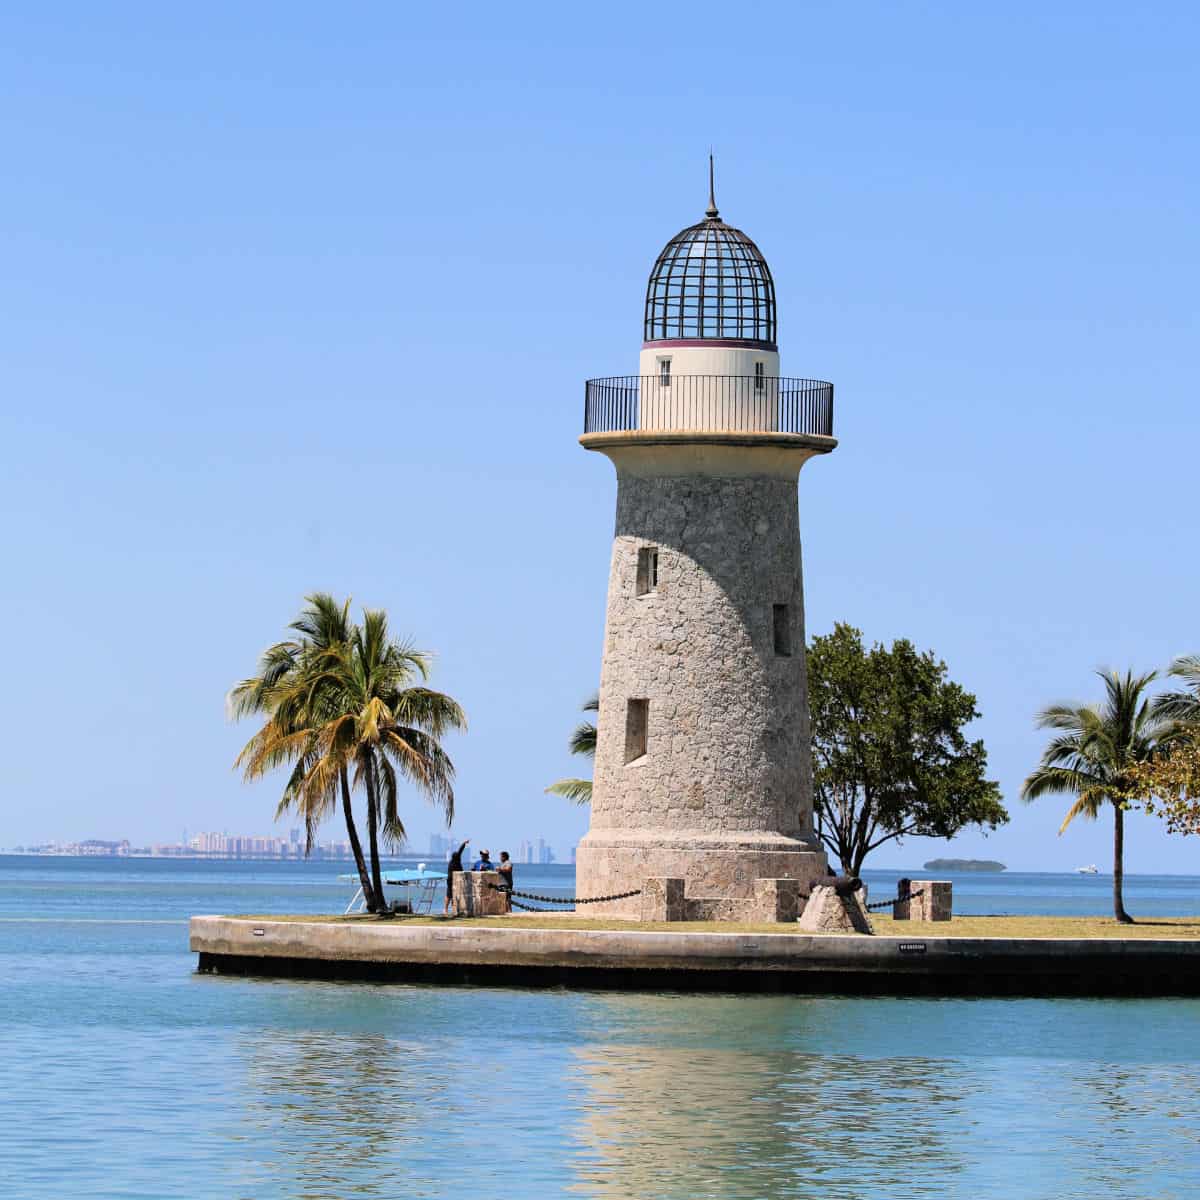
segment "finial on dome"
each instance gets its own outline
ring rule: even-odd
[[[710,219],[718,218],[719,214],[715,201],[714,168],[713,154],[710,149],[709,162],[709,178],[710,190],[708,206],[706,213],[706,217]]]

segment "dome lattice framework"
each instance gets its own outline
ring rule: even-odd
[[[677,233],[660,253],[648,280],[645,306],[644,337],[646,341],[678,339],[732,339],[755,342],[774,348],[776,337],[776,302],[773,278],[761,251],[746,234],[720,220],[710,188],[710,203],[704,220]]]

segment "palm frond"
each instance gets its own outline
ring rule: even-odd
[[[555,782],[545,789],[546,793],[561,797],[579,805],[590,804],[592,797],[593,784],[591,780],[581,779],[564,778]]]
[[[1060,836],[1077,816],[1082,815],[1090,819],[1096,819],[1098,815],[1101,801],[1091,794],[1086,794],[1078,797],[1063,819],[1058,832]]]
[[[572,733],[569,742],[569,746],[571,753],[594,758],[596,752],[598,731],[596,726],[587,720],[579,724]]]

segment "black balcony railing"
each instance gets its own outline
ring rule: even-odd
[[[585,386],[584,432],[641,431],[770,432],[832,436],[833,384],[809,379],[745,376],[685,375],[666,377],[656,375],[614,377],[588,380]]]

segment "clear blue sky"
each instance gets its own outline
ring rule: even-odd
[[[810,634],[846,619],[882,641],[902,635],[938,652],[979,699],[983,735],[1014,820],[994,837],[961,836],[951,849],[1038,870],[1109,861],[1109,824],[1056,833],[1067,799],[1022,806],[1016,792],[1044,742],[1031,719],[1045,701],[1097,695],[1096,665],[1152,667],[1200,647],[1195,542],[1198,233],[1197,9],[1187,4],[711,5],[8,5],[0,18],[0,403],[7,679],[0,710],[7,737],[0,843],[92,836],[175,840],[185,827],[269,832],[276,790],[242,785],[229,766],[248,730],[225,723],[222,697],[317,587],[388,609],[397,628],[438,653],[436,681],[465,703],[472,731],[456,742],[461,833],[496,846],[542,832],[561,847],[582,834],[586,817],[541,790],[574,768],[563,743],[598,672],[615,491],[612,466],[578,447],[584,378],[636,370],[644,279],[661,244],[703,213],[707,148],[716,147],[721,213],[759,241],[777,277],[784,372],[836,381],[838,451],[802,472],[801,499]],[[1196,871],[1198,849],[1137,817],[1128,835],[1131,870]],[[878,853],[875,865],[913,865],[946,845],[918,843]],[[421,846],[436,820],[413,798],[410,825]]]

